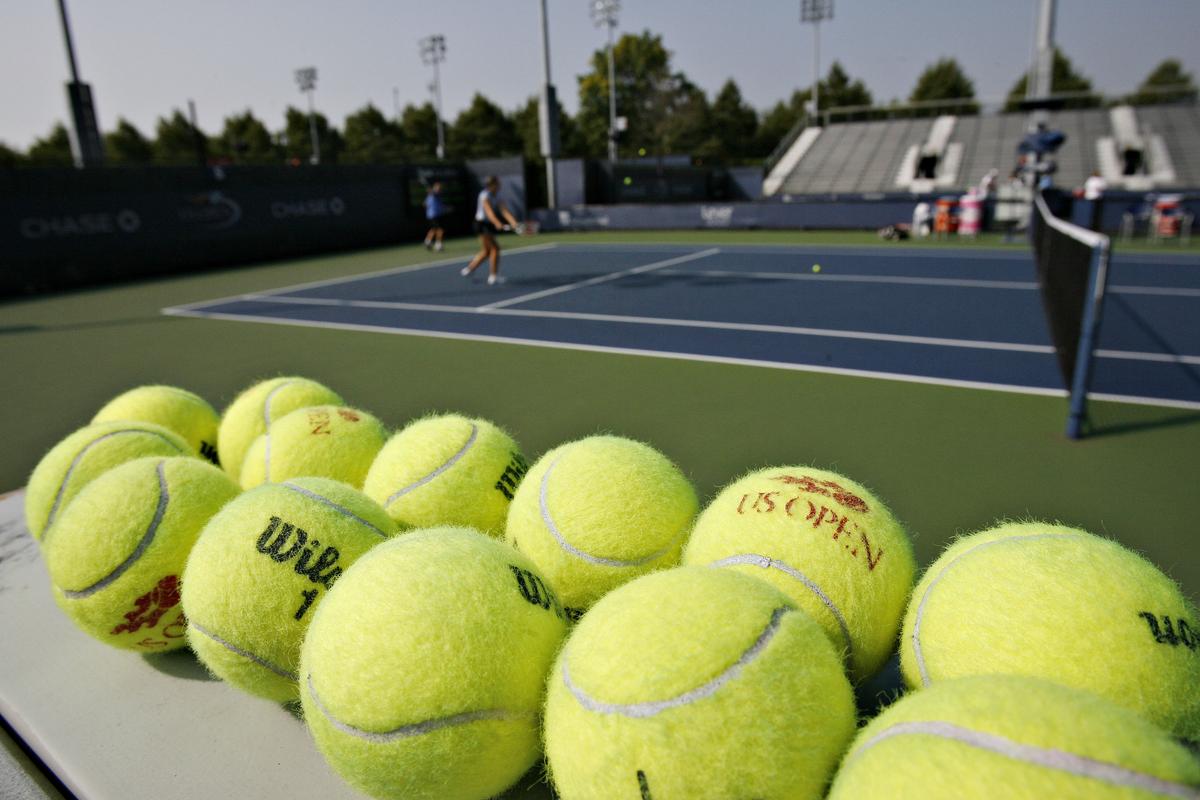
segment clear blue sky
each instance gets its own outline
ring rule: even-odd
[[[225,116],[250,108],[273,129],[281,128],[285,105],[304,103],[292,80],[293,68],[313,64],[320,70],[316,105],[336,123],[369,101],[391,114],[395,86],[403,103],[425,101],[430,74],[418,57],[416,39],[437,31],[447,36],[448,54],[443,74],[445,110],[450,119],[479,91],[510,110],[537,91],[541,76],[537,0],[343,0],[203,0],[68,0],[82,77],[93,85],[102,126],[108,130],[122,115],[150,134],[156,118],[194,98],[204,130],[218,132]],[[838,59],[882,101],[906,97],[922,68],[943,55],[958,58],[984,100],[1001,97],[1029,62],[1037,0],[835,0],[835,20],[822,26],[822,64]],[[751,105],[763,110],[812,78],[811,32],[798,24],[798,0],[624,0],[619,30],[661,32],[678,68],[711,94],[733,76]],[[1058,0],[1058,42],[1101,92],[1130,91],[1162,58],[1175,56],[1195,75],[1200,73],[1200,0]],[[68,73],[54,0],[4,0],[0,18],[0,141],[23,148],[67,116],[64,85]],[[603,42],[603,32],[591,26],[586,0],[550,0],[553,80],[568,111],[577,108],[577,75],[585,71],[589,54]]]

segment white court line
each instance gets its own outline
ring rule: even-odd
[[[1002,281],[975,279],[962,279],[845,274],[793,273],[724,270],[664,270],[662,274],[688,276],[694,275],[720,277],[750,277],[771,280],[786,280],[828,282],[872,283],[1006,289],[1035,290],[1039,287],[1036,282],[1026,281]]]
[[[489,314],[505,316],[591,321],[766,333],[873,341],[895,343],[1048,354],[1055,353],[1054,346],[1005,342],[998,342],[846,330],[775,325],[666,318],[528,309],[517,309],[378,301],[305,298],[246,295],[245,300],[282,304],[336,307],[351,307],[458,314]],[[1200,365],[1200,356],[1103,349],[1097,349],[1095,357],[1149,362]]]
[[[499,309],[585,287],[592,286],[630,276],[711,256],[721,252],[718,247],[655,262],[628,269],[610,273],[584,280],[518,296],[478,307],[482,310]]]
[[[869,283],[907,285],[917,285],[1014,290],[1038,290],[1037,281],[1003,281],[979,279],[967,279],[847,274],[794,273],[726,270],[663,270],[661,274],[677,276],[747,277],[769,280],[784,280],[826,282]],[[1116,294],[1149,295],[1173,297],[1200,297],[1200,289],[1128,285],[1109,285],[1107,292]]]
[[[219,303],[232,302],[252,297],[257,298],[325,286],[348,283],[395,274],[420,271],[425,269],[469,261],[470,256],[459,256],[428,262],[421,262],[365,273],[325,279],[265,290],[261,292],[242,294],[184,304],[171,307],[177,309],[191,309]],[[509,256],[557,248],[557,243],[546,243],[502,251]]]
[[[649,357],[731,365],[781,369],[804,372],[888,380],[917,384],[986,390],[1015,394],[1062,398],[1067,396],[1066,390],[930,377],[926,376],[730,357],[594,345],[588,345],[491,335],[433,331],[419,328],[412,329],[356,323],[332,323],[271,317],[209,312],[168,307],[162,311],[168,315],[337,330],[347,330],[456,340],[511,344],[554,349]],[[1107,401],[1161,407],[1200,410],[1200,402],[1100,393],[1091,393],[1092,398]]]

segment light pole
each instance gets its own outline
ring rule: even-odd
[[[310,132],[312,151],[311,164],[320,164],[320,151],[317,127],[315,119],[314,94],[317,77],[317,71],[315,67],[307,67],[296,70],[294,74],[296,82],[300,90],[308,95]]]
[[[103,165],[104,159],[104,147],[98,124],[90,85],[80,81],[65,1],[58,0],[60,19],[71,78],[67,85],[69,103],[72,115],[73,126],[71,143],[76,167],[83,168]]]
[[[819,109],[819,93],[820,71],[819,44],[819,28],[822,21],[832,19],[833,15],[833,0],[801,0],[801,22],[805,24],[812,24],[814,34],[813,55],[814,71],[812,95],[812,101],[813,115],[820,124]]]
[[[546,159],[547,199],[548,208],[553,209],[557,207],[556,163],[560,145],[556,94],[551,78],[547,5],[545,0],[540,0],[540,16],[542,32],[544,84],[541,102],[539,106],[539,128],[541,152]]]
[[[591,0],[590,11],[594,24],[598,27],[608,27],[608,37],[607,55],[608,63],[609,109],[608,154],[610,162],[615,163],[617,159],[615,71],[614,58],[614,36],[620,5],[619,0]]]
[[[434,97],[437,120],[437,159],[442,160],[445,156],[445,149],[439,64],[445,60],[446,47],[444,35],[437,34],[426,37],[418,41],[421,58],[426,65],[432,65],[434,78],[430,87]]]

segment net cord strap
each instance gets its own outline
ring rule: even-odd
[[[1066,434],[1071,440],[1080,438],[1086,417],[1086,402],[1092,370],[1093,352],[1098,337],[1106,288],[1110,249],[1110,240],[1108,236],[1065,221],[1054,216],[1039,191],[1035,196],[1035,202],[1040,221],[1059,234],[1073,239],[1091,248],[1093,252],[1089,267],[1085,300],[1070,390],[1070,400]]]

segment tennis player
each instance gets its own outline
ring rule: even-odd
[[[424,201],[427,220],[429,227],[424,243],[427,250],[442,251],[444,233],[442,218],[446,212],[446,208],[440,196],[442,186],[440,182],[434,182],[429,188]]]
[[[499,275],[500,249],[496,236],[499,231],[516,229],[519,223],[498,196],[501,181],[495,176],[488,176],[484,182],[484,188],[478,195],[474,226],[481,242],[481,249],[461,271],[462,276],[470,276],[486,259],[489,263],[488,285],[504,284],[505,279]]]

